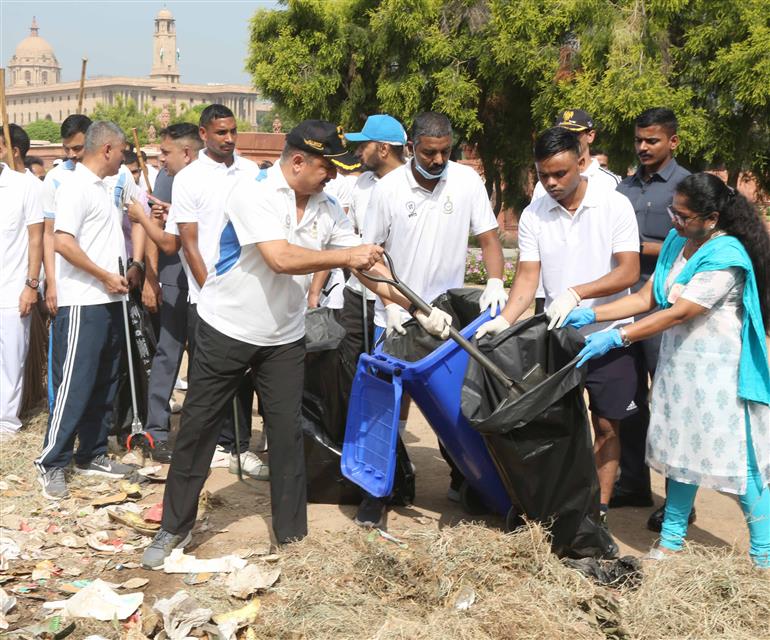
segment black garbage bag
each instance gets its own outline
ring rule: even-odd
[[[570,559],[563,559],[565,565],[594,580],[598,584],[618,588],[623,587],[633,589],[640,587],[643,577],[642,564],[638,558],[631,556],[624,556],[618,559],[604,560],[592,558]]]
[[[516,324],[496,337],[482,339],[477,346],[515,381],[520,381],[518,392],[511,393],[470,358],[462,394],[462,410],[472,427],[481,432],[512,501],[528,518],[542,522],[550,527],[553,551],[561,557],[612,557],[618,550],[608,531],[599,524],[599,489],[593,453],[589,419],[583,398],[584,369],[576,369],[576,356],[584,342],[582,336],[572,328],[548,331],[546,314],[540,314]]]
[[[426,332],[416,320],[411,319],[403,324],[406,334],[400,334],[395,331],[385,339],[383,346],[385,352],[405,362],[415,362],[425,357],[441,345],[444,341]],[[452,325],[459,330],[474,321],[480,315],[479,302],[482,290],[475,288],[455,288],[441,294],[432,301],[431,305],[444,311],[452,316]]]
[[[305,374],[301,418],[304,441],[308,501],[312,503],[335,504],[358,504],[363,498],[360,488],[342,476],[340,465],[353,373],[341,361],[339,347],[345,335],[344,329],[336,320],[332,309],[322,307],[306,312],[306,345]],[[406,450],[399,437],[397,453],[397,465],[391,504],[408,505],[412,503],[415,493],[415,479]]]

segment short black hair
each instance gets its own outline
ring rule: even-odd
[[[67,117],[61,124],[60,133],[63,140],[71,137],[78,133],[82,133],[85,134],[92,122],[92,120],[86,116],[81,114],[74,114]]]
[[[415,144],[421,136],[438,137],[452,136],[453,132],[451,123],[448,117],[444,114],[433,112],[423,112],[416,116],[411,129],[411,140]]]
[[[30,148],[30,137],[22,127],[14,123],[9,123],[9,130],[12,148],[18,148],[23,161]]]
[[[138,163],[138,158],[137,154],[133,151],[127,150],[123,152],[124,164],[131,164]]]
[[[590,148],[590,156],[592,157],[600,155],[608,155],[606,151],[601,148],[594,147]]]
[[[644,110],[635,120],[635,126],[639,128],[645,128],[656,125],[660,126],[671,136],[677,133],[678,127],[678,121],[674,112],[670,109],[662,107],[657,107]]]
[[[559,126],[547,129],[538,135],[534,144],[533,153],[535,161],[541,161],[563,152],[572,152],[579,158],[581,154],[581,149],[579,137],[575,133]]]
[[[223,105],[214,103],[208,106],[201,112],[199,123],[199,126],[204,127],[208,125],[213,119],[229,118],[233,118],[235,117],[232,111],[227,107]]]
[[[188,138],[194,141],[202,142],[200,138],[199,127],[191,123],[176,123],[178,124],[173,124],[161,130],[159,134],[161,139],[165,137],[171,138],[173,140],[187,139]]]
[[[38,156],[29,155],[24,158],[24,166],[27,168],[31,168],[32,165],[39,165],[45,169],[45,165],[43,159]]]

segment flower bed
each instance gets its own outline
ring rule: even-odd
[[[469,248],[467,253],[466,264],[465,282],[468,284],[478,284],[482,285],[486,284],[487,278],[487,273],[482,259],[480,250]],[[503,279],[505,288],[509,288],[512,284],[515,272],[516,264],[515,258],[505,258]]]

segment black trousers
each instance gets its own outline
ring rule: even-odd
[[[236,407],[238,412],[240,453],[246,452],[249,448],[251,431],[251,418],[252,414],[254,390],[252,382],[248,375],[244,375],[239,384],[236,396]],[[236,447],[234,413],[232,402],[223,412],[220,417],[223,422],[220,436],[217,444],[223,447],[228,453],[236,453]],[[188,348],[188,367],[190,367],[196,354],[197,336],[197,330],[199,323],[199,317],[197,313],[197,305],[189,304],[187,308]],[[188,374],[188,391],[185,401],[185,405],[190,395]]]
[[[304,339],[285,345],[260,347],[229,338],[200,319],[198,326],[196,351],[188,381],[188,395],[183,408],[181,425],[174,449],[163,501],[163,529],[176,534],[184,534],[194,526],[198,501],[222,427],[221,417],[230,405],[247,370],[251,369],[251,381],[264,401],[265,425],[270,446],[270,470],[272,525],[277,542],[283,543],[302,538],[307,534],[306,481],[303,440],[300,425],[300,412],[303,386],[305,349]]]
[[[338,319],[341,326],[345,329],[346,333],[339,346],[339,353],[343,363],[350,375],[351,381],[356,369],[359,357],[364,351],[364,336],[362,298],[361,294],[346,286],[343,292],[344,305],[340,312]],[[367,301],[367,321],[368,343],[370,351],[373,347],[374,327],[374,300]]]

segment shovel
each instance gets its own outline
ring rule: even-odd
[[[131,451],[132,445],[144,455],[148,449],[154,448],[154,441],[151,435],[145,431],[138,414],[135,379],[133,365],[133,357],[128,314],[127,295],[122,298],[122,305],[126,343],[130,386],[131,392],[133,417],[131,427],[131,434],[128,436],[126,444],[128,450]],[[119,272],[122,277],[125,277],[125,273],[122,259],[119,257]]]
[[[532,385],[538,377],[540,367],[537,365],[531,370],[526,373],[522,382],[527,381],[527,385],[523,386],[509,377],[491,360],[469,341],[454,327],[449,325],[449,337],[453,340],[505,387],[509,395],[517,397],[526,392]],[[391,274],[391,278],[389,278],[366,271],[358,272],[364,277],[372,281],[392,286],[412,303],[416,309],[427,315],[431,313],[432,308],[404,283],[398,278],[391,258],[388,253],[384,252],[384,257]]]

